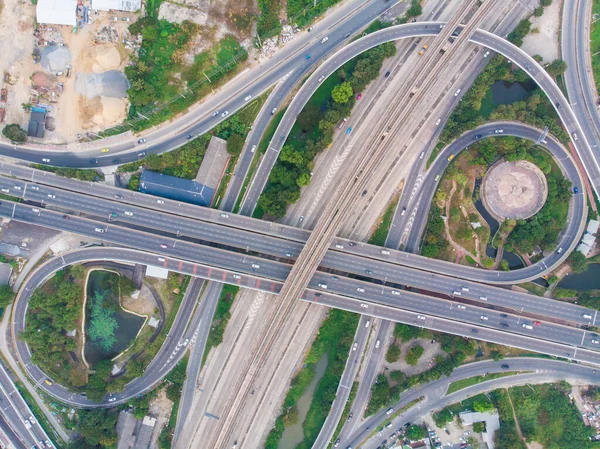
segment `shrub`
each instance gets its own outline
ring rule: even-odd
[[[2,131],[2,134],[13,142],[16,143],[23,143],[27,141],[27,135],[26,131],[21,128],[18,124],[10,124],[6,125]]]
[[[400,349],[397,345],[393,344],[388,348],[388,350],[386,354],[386,361],[389,363],[393,363],[398,361],[400,357],[400,353],[401,353]]]
[[[416,366],[418,363],[419,359],[425,350],[419,345],[413,346],[415,347],[410,348],[406,356],[406,363],[412,366]]]

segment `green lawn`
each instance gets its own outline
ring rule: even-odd
[[[368,243],[379,246],[383,246],[384,245],[391,226],[391,224],[399,199],[398,195],[389,205],[383,215],[381,221],[377,227],[373,232],[370,238]]]
[[[511,371],[508,372],[491,373],[485,376],[481,375],[468,378],[457,381],[450,384],[446,394],[450,394],[468,387],[487,381],[495,379],[515,375],[520,373]]]
[[[592,55],[592,65],[594,74],[594,78],[596,83],[596,88],[600,87],[600,19],[594,20],[592,16],[592,22],[590,35],[591,43],[590,51]],[[600,0],[593,0],[592,15],[593,17],[596,13],[600,15]]]

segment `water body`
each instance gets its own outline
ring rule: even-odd
[[[490,118],[489,117],[497,105],[510,104],[524,99],[531,91],[535,89],[535,84],[531,83],[511,83],[503,81],[496,81],[487,92],[482,101],[481,110],[482,115],[486,118]]]
[[[558,285],[558,287],[567,289],[586,290],[600,289],[600,264],[595,263],[588,265],[588,268],[586,272],[576,274],[572,273],[562,279]]]
[[[315,366],[315,375],[305,392],[296,404],[299,414],[298,422],[294,425],[289,427],[286,427],[278,444],[278,449],[293,449],[304,440],[303,425],[318,383],[323,376],[327,367],[327,354],[324,354]]]
[[[86,319],[85,328],[86,332],[85,355],[87,362],[92,366],[101,360],[107,359],[111,359],[126,349],[131,343],[136,336],[144,321],[144,318],[131,313],[121,308],[116,291],[109,287],[114,284],[116,290],[118,275],[112,272],[101,270],[94,270],[89,275],[87,286]],[[90,323],[90,318],[92,299],[99,292],[102,294],[108,292],[103,302],[107,307],[115,311],[114,317],[119,324],[114,333],[116,341],[111,348],[107,350],[94,342],[89,338],[88,331]]]
[[[498,250],[491,245],[491,241],[498,230],[500,226],[499,222],[494,218],[492,216],[482,204],[481,200],[476,200],[474,204],[477,210],[490,227],[490,242],[487,243],[485,252],[488,257],[495,258]],[[517,254],[512,252],[504,251],[503,254],[503,259],[507,260],[510,269],[516,269],[524,266],[522,259]],[[478,189],[482,181],[481,179],[475,179],[475,191]]]

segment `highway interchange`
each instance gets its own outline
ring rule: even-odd
[[[55,214],[45,210],[38,215],[37,216],[37,220],[32,213],[32,208],[25,206],[20,205],[15,207],[12,212],[9,210],[9,206],[3,202],[2,209],[2,213],[6,215],[12,215],[13,211],[14,211],[16,219],[20,219],[24,221],[30,221],[60,229],[69,229],[74,232],[81,232],[72,228],[70,223],[80,224],[83,226],[85,223],[86,229],[89,228],[89,225],[97,226],[97,222],[89,220],[80,219],[76,217],[68,220],[68,226],[64,225],[65,221],[60,214]],[[338,251],[330,251],[332,255],[331,259],[335,259],[330,262],[335,263],[336,262],[335,258],[340,254],[344,257],[349,257],[346,259],[342,259],[339,266],[345,266],[345,272],[353,272],[352,270],[348,270],[349,265],[357,268],[354,268],[354,274],[359,274],[363,273],[367,269],[364,264],[362,265],[357,264],[353,265],[348,264],[349,259],[351,261],[350,256],[353,253],[361,254],[361,251],[366,248],[367,250],[366,256],[376,260],[379,264],[385,265],[385,262],[381,262],[380,260],[383,259],[381,255],[380,248],[375,250],[371,248],[367,245],[360,244],[360,243],[355,246],[347,246],[342,243],[344,247],[344,252]],[[329,274],[323,275],[319,274],[319,276],[326,276],[313,279],[313,284],[311,284],[313,287],[318,288],[318,283],[324,283],[322,282],[318,282],[319,280],[324,281],[328,284],[327,290],[329,290],[333,293],[335,292],[344,295],[362,297],[362,295],[358,295],[356,291],[356,285],[363,285],[359,283],[362,281],[356,281],[344,280],[344,286],[340,285],[338,289],[336,286],[338,282],[333,282]],[[261,251],[274,256],[284,258],[290,258],[286,255],[291,251],[295,251],[294,254],[298,254],[297,253],[301,247],[301,243],[293,243],[294,239],[298,242],[305,240],[307,235],[306,231],[299,232],[300,237],[295,236],[287,237],[285,238],[291,239],[285,243],[289,246],[277,248],[273,247],[273,249],[261,249]],[[569,245],[569,248],[577,243],[577,237],[581,231],[581,222],[576,220],[570,220],[570,226],[576,226],[571,230],[566,230],[563,234],[564,241],[563,245]],[[248,285],[252,285],[250,282],[254,283],[254,288],[256,288],[260,285],[261,281],[257,277],[252,275],[255,270],[248,270],[248,264],[244,265],[246,266],[240,267],[239,265],[232,267],[239,273],[246,273],[249,275],[242,278],[242,282],[248,281]],[[82,212],[87,212],[83,209],[85,205],[83,201],[78,205],[74,200],[75,194],[69,194],[70,198],[61,204],[57,200],[56,204],[52,204],[52,206],[81,211]],[[548,352],[553,354],[577,358],[577,349],[572,354],[571,352],[565,353],[563,348],[557,350],[555,348],[560,346],[553,346],[550,343],[549,346],[544,346],[548,343],[544,342],[541,342],[541,352]],[[580,217],[583,215],[583,211],[585,207],[584,195],[576,195],[573,202],[575,203],[570,212],[571,216]],[[506,299],[506,291],[504,290],[496,289],[498,297],[494,298],[493,294],[487,294],[487,300],[486,305],[490,305],[495,304],[508,306]],[[335,295],[330,295],[326,291],[320,299],[318,300],[324,304],[329,304],[333,305],[337,301],[341,300],[346,302],[341,303],[340,307],[344,308],[348,308],[348,304],[351,302],[346,300],[349,298],[340,297],[334,298]],[[169,252],[174,256],[184,257],[185,261],[190,260],[198,260],[193,258],[195,257],[190,256],[189,260],[181,249],[182,245],[187,247],[187,243],[178,243],[178,241],[174,241],[172,248],[169,248]],[[588,321],[581,319],[582,314],[579,308],[575,308],[567,314],[566,319],[575,322],[579,324],[588,324]],[[486,287],[478,286],[483,290],[476,290],[478,284],[468,284],[473,286],[473,290],[470,295],[464,295],[467,296],[472,296],[472,298],[466,298],[469,299],[476,300],[480,298],[485,292],[491,291],[495,291],[493,287]],[[521,132],[529,135],[522,135],[522,137],[531,139],[539,137],[539,130],[535,130],[523,131],[523,127],[519,125],[512,125],[514,128],[513,132],[518,134],[514,135],[519,135],[518,133]],[[405,278],[411,276],[418,280],[413,286],[416,288],[422,288],[425,286],[431,286],[424,276],[421,280],[421,285],[417,277],[418,270],[413,270],[413,272],[409,272],[403,273],[404,277]],[[462,287],[466,281],[461,281],[451,280],[446,283],[439,293],[448,293],[451,289],[456,288]],[[544,261],[550,267],[555,266],[555,264],[560,263],[561,259],[567,255],[560,256],[554,252],[550,257],[552,257]],[[481,32],[480,38],[482,42],[487,42],[486,44],[489,48],[493,48],[492,45],[501,45],[494,41],[498,38],[490,38],[490,36],[486,36],[484,32]],[[432,168],[432,170],[428,175],[428,179],[432,180],[435,175],[433,171],[435,169],[443,171],[445,165],[439,162],[445,158],[440,158]],[[277,279],[285,279],[285,269],[278,268],[275,275],[269,274],[268,278]],[[133,246],[137,246],[142,249],[148,249],[152,251],[157,251],[161,253],[165,253],[168,251],[162,251],[162,249],[150,248],[148,243],[135,243]],[[375,270],[372,276],[371,274],[367,277],[383,280],[387,278],[385,269],[382,269],[381,273],[375,273]],[[158,261],[157,256],[150,255],[146,255],[145,263],[157,264],[161,261]],[[183,221],[179,221],[176,226],[170,229],[167,222],[169,220],[165,220],[164,227],[161,224],[161,228],[165,231],[173,233],[173,229],[181,225]],[[543,328],[537,329],[543,333],[548,329],[548,334],[556,334],[551,325],[544,324]],[[443,323],[443,319],[431,318],[433,322],[432,323],[428,323],[424,326],[434,328],[441,325],[436,323],[439,321]],[[270,263],[275,265],[275,263],[271,261],[260,260],[262,261],[256,263],[260,266],[261,273],[266,263],[269,270],[271,267]],[[410,292],[406,292],[402,291],[398,298],[406,302],[411,297]],[[217,214],[214,210],[211,214],[214,221],[222,223],[224,221],[219,213],[218,217]],[[8,184],[12,183],[14,188],[14,183],[15,181],[2,178],[0,182],[3,186],[10,187]],[[119,227],[110,224],[110,231],[101,237],[107,237],[110,233],[112,238],[113,231]],[[511,59],[518,64],[519,62],[515,60],[519,58],[523,55],[519,55],[518,52],[513,52]],[[479,133],[483,134],[487,133],[490,134],[491,127],[498,125],[489,125],[488,128],[478,131]],[[86,405],[87,404],[82,404],[80,398],[74,398],[77,400],[73,400],[72,392],[71,394],[71,402],[82,405]],[[471,325],[465,325],[463,330],[465,335],[469,335]],[[573,336],[577,335],[577,339],[573,340],[575,342],[570,344],[575,346],[579,344],[577,341],[582,332],[578,331]],[[569,129],[574,129],[579,126],[576,121],[566,122],[571,124]],[[433,193],[435,189],[435,185],[433,182],[433,187],[428,189],[423,187],[423,191]],[[519,273],[515,276],[522,276],[517,279],[523,279],[523,274],[520,269],[510,274]],[[93,233],[97,231],[92,230],[85,233],[84,231],[83,235],[94,236],[98,237]],[[131,199],[130,201],[133,201],[138,205],[142,195],[138,194],[135,200]],[[546,271],[537,267],[535,269],[535,277],[539,276],[540,271]],[[98,200],[94,199],[93,201],[88,202],[88,205],[94,204],[97,209],[98,204]],[[108,210],[115,207],[115,203],[121,203],[112,201],[112,204],[106,206]],[[457,141],[452,144],[456,146],[458,152],[458,149],[462,148],[461,144]],[[128,206],[119,205],[120,209],[119,212],[124,212]],[[188,262],[182,261],[177,263],[178,269],[181,269],[181,265],[184,264],[184,265]],[[477,322],[477,317],[478,311],[476,311],[471,321]],[[391,311],[396,314],[406,313],[406,311],[396,310]],[[314,81],[317,71],[309,80],[305,85],[306,86],[312,80]],[[379,315],[374,314],[373,316],[379,316],[389,318],[389,316],[385,316],[383,312],[379,312]],[[171,207],[181,209],[188,206],[177,206],[177,208],[174,204],[170,204]],[[181,347],[182,340],[175,343],[175,348]],[[412,320],[415,324],[418,323],[415,319],[413,314],[404,316],[410,316]],[[479,335],[478,333],[477,338],[480,339],[486,339],[486,335]],[[576,167],[571,163],[572,167],[566,170],[568,172],[572,169],[577,171]],[[41,219],[43,215],[46,219],[46,215],[50,216],[47,222]],[[45,194],[47,195],[50,190],[42,190],[40,194]],[[366,301],[370,301],[373,299],[366,294],[367,298],[362,298]],[[165,264],[171,264],[171,258],[167,258],[167,260],[165,260]],[[282,226],[280,231],[283,233],[289,231]],[[516,323],[519,324],[521,319],[515,315]],[[138,214],[143,214],[143,208],[142,211],[136,211],[135,214],[136,218]],[[41,376],[44,377],[43,373],[36,373],[39,375],[36,377],[34,374],[34,378],[37,378]],[[488,279],[488,282],[492,282],[496,283],[497,279]],[[591,355],[589,360],[593,361],[597,359],[594,359],[595,355]],[[232,282],[239,283],[240,280],[234,281],[230,279],[224,279]],[[128,231],[124,228],[123,231],[119,231],[116,233],[125,233]],[[380,286],[376,286],[377,289],[383,291],[384,288]],[[397,274],[398,266],[394,266],[393,269]],[[411,266],[414,260],[412,254],[410,262]],[[506,129],[511,126],[511,125],[501,125]],[[176,247],[175,246],[179,247],[177,251],[170,251]],[[510,283],[514,282],[507,278],[506,283]],[[486,333],[489,329],[484,328],[482,333]],[[546,86],[546,89],[549,89],[551,92],[552,86]],[[123,216],[119,214],[119,220],[123,220]],[[557,328],[563,329],[567,329],[563,326],[558,326]],[[248,256],[247,261],[255,260]],[[560,148],[560,146],[555,142],[547,139],[552,142]],[[463,273],[457,274],[458,278],[459,277],[463,276]],[[101,215],[99,211],[92,215]],[[106,224],[99,223],[99,226],[106,226]],[[291,106],[286,113],[286,116],[290,110],[292,110]],[[437,276],[435,277],[444,278],[442,276],[432,275],[430,276]],[[546,310],[545,305],[539,308]],[[461,316],[455,316],[456,319],[461,319]],[[159,209],[154,203],[153,208]],[[404,321],[409,318],[401,319],[398,321]],[[273,154],[277,154],[279,152],[274,150]],[[404,254],[403,256],[409,258],[408,254]],[[438,312],[432,310],[432,315]],[[522,67],[526,68],[527,61]],[[421,217],[425,216],[424,221],[427,215],[421,214]],[[282,120],[282,125],[286,119],[284,115],[284,120]],[[277,137],[279,132],[279,128],[275,136]],[[153,199],[148,198],[147,201],[153,201]],[[191,233],[186,232],[187,235],[192,236]],[[120,243],[125,244],[123,238]],[[326,259],[326,263],[330,263],[329,259]],[[200,260],[197,261],[201,263],[207,263]],[[208,278],[215,279],[208,274]],[[572,331],[565,331],[565,335]],[[131,388],[130,391],[135,391],[135,388]],[[311,96],[307,94],[306,100]],[[538,312],[531,312],[534,313],[542,313],[541,310]],[[469,135],[468,138],[472,139],[472,135]],[[214,227],[211,232],[216,232]],[[125,195],[131,195],[128,191]],[[51,203],[55,203],[53,197]],[[329,268],[335,269],[335,265]],[[393,276],[393,272],[391,270],[390,275]],[[260,239],[266,240],[265,236]],[[435,269],[430,268],[431,271],[435,271]],[[368,289],[369,288],[375,288],[369,285]],[[590,344],[591,349],[595,348]],[[127,387],[134,385],[134,382]],[[467,138],[463,136],[463,141]],[[260,184],[255,184],[258,188]],[[43,187],[46,189],[52,189],[47,187]],[[61,196],[65,193],[61,191]],[[269,228],[273,225],[269,223]],[[230,232],[231,228],[226,228]],[[132,244],[127,244],[127,246],[132,246]],[[282,254],[282,251],[287,251],[287,252]],[[464,267],[460,267],[461,272]],[[317,299],[315,298],[313,293],[313,300]],[[377,303],[374,299],[372,303]],[[546,348],[553,348],[548,350],[546,351]],[[52,391],[52,394],[56,394],[56,392]],[[87,213],[93,214],[88,210]],[[253,221],[252,226],[256,225]],[[116,239],[120,238],[117,234]],[[124,393],[123,398],[127,397]],[[454,151],[448,149],[445,151]],[[165,213],[168,209],[165,207]],[[346,241],[346,244],[349,244],[349,241]],[[348,253],[349,255],[344,255],[344,253]],[[127,261],[131,262],[133,261],[128,259]],[[502,333],[498,332],[496,333],[499,335]],[[580,360],[586,360],[585,357]],[[481,270],[472,270],[477,271],[481,272]],[[566,100],[564,100],[564,104],[566,104]],[[570,158],[566,160],[570,162]],[[92,188],[96,189],[96,185]],[[11,194],[15,194],[14,190]],[[227,226],[231,223],[227,222]],[[248,238],[247,234],[244,238]],[[401,284],[398,282],[399,286],[404,284]],[[390,289],[386,289],[386,291],[390,291]],[[517,311],[520,309],[516,308],[515,310]],[[159,365],[155,363],[155,367]],[[293,124],[293,119],[290,123]],[[579,213],[574,212],[579,210]],[[230,217],[227,217],[228,222]],[[353,310],[353,307],[348,309]],[[193,327],[188,328],[193,330]],[[492,329],[489,330],[491,332],[494,330]],[[539,336],[544,337],[544,334]],[[519,344],[514,345],[519,347]],[[284,144],[282,140],[281,145]],[[268,176],[268,169],[266,172]],[[223,266],[218,264],[217,264],[217,266]],[[408,275],[407,277],[407,273],[412,273]],[[586,167],[589,166],[585,163]],[[277,264],[280,265],[286,265],[284,264]],[[370,291],[367,293],[372,294]],[[490,41],[486,41],[487,38]],[[301,110],[301,106],[298,111]],[[560,151],[564,151],[561,148]],[[578,173],[576,177],[579,177]],[[160,209],[162,209],[162,203]],[[198,223],[196,220],[194,223]],[[225,242],[228,244],[231,242]],[[108,255],[112,257],[112,254]],[[242,262],[246,264],[246,261]],[[74,263],[73,261],[68,263]],[[359,308],[357,311],[361,311]],[[428,313],[427,311],[422,313]],[[458,333],[453,331],[452,333]],[[36,200],[35,196],[33,199]],[[216,263],[214,262],[208,262],[211,263]],[[295,121],[295,116],[293,118]],[[167,201],[165,199],[165,204]],[[194,215],[196,212],[194,210]],[[30,219],[31,216],[33,220]],[[111,251],[107,249],[106,251]],[[367,251],[372,251],[370,253]],[[550,259],[553,257],[555,259]],[[446,268],[445,266],[442,270]],[[393,279],[392,277],[388,279]],[[453,327],[455,324],[453,322]],[[156,246],[156,243],[153,244]],[[239,271],[236,270],[239,268]],[[245,152],[246,154],[249,152]],[[583,153],[584,155],[587,153]],[[55,388],[59,388],[58,386]],[[402,304],[405,305],[406,303]],[[512,132],[508,131],[510,133]],[[595,322],[595,316],[594,319]]]

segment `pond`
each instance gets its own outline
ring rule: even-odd
[[[136,336],[144,322],[144,318],[128,312],[120,307],[118,293],[119,274],[103,270],[94,270],[89,275],[87,286],[86,318],[85,329],[86,340],[84,349],[87,362],[92,366],[101,360],[111,359],[126,349]]]
[[[563,278],[557,286],[566,289],[585,290],[600,289],[600,264],[594,263],[590,263],[586,271],[581,273],[571,273]]]
[[[491,241],[499,228],[500,225],[498,221],[491,216],[491,215],[483,205],[480,199],[476,201],[473,197],[475,207],[480,214],[490,227],[490,241]],[[507,260],[510,269],[515,269],[522,268],[524,264],[520,257],[516,253],[505,251],[503,253],[503,259]],[[486,254],[488,257],[495,258],[498,250],[492,246],[489,241],[486,246]],[[475,185],[474,192],[477,191],[480,186],[482,180],[479,178],[475,180]]]
[[[482,102],[481,111],[484,117],[488,118],[497,105],[511,104],[515,102],[523,100],[535,87],[535,84],[531,82],[523,83],[513,83],[502,81],[496,81],[487,92]]]
[[[323,376],[327,367],[327,354],[325,353],[317,363],[315,366],[315,375],[308,387],[296,404],[298,411],[298,420],[296,424],[285,428],[278,445],[278,449],[293,449],[304,440],[303,425],[305,419],[314,395],[318,383]]]

